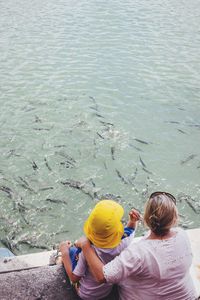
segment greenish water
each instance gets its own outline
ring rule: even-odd
[[[1,240],[10,242],[16,254],[39,250],[45,245],[49,247],[64,239],[75,239],[82,234],[82,226],[90,210],[100,198],[110,194],[124,206],[127,215],[129,209],[133,206],[142,210],[148,195],[154,190],[166,190],[177,196],[181,225],[191,228],[200,226],[199,214],[200,210],[200,97],[199,79],[200,75],[200,2],[195,0],[187,1],[117,1],[51,1],[12,1],[0,2],[0,108],[0,201],[1,205],[0,218],[0,234]],[[67,181],[71,186],[61,184]]]

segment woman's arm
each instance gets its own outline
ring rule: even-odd
[[[62,255],[62,261],[67,274],[70,279],[72,283],[74,283],[78,282],[81,278],[81,277],[75,275],[72,271],[72,266],[69,254],[69,249],[71,245],[71,242],[69,241],[65,241],[67,242],[62,242],[59,247],[60,251]]]
[[[133,274],[137,276],[137,274],[141,273],[143,261],[141,251],[141,247],[138,246],[138,243],[131,244],[120,253],[120,255],[116,256],[113,260],[108,263],[104,265],[97,255],[94,249],[91,245],[89,241],[86,237],[82,237],[76,242],[76,246],[82,248],[83,253],[86,260],[93,275],[97,282],[102,283],[106,282],[113,283],[117,283]]]
[[[97,255],[93,247],[91,247],[91,245],[89,241],[86,237],[82,237],[77,241],[76,242],[76,246],[82,248],[83,253],[91,271],[93,275],[97,282],[102,283],[106,282],[103,272],[103,267],[104,265]]]

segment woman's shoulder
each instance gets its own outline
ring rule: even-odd
[[[187,239],[185,240],[189,240],[187,233],[187,231],[180,227],[176,227],[171,230],[174,232],[175,232],[176,236],[182,238]]]
[[[151,239],[150,236],[150,231],[149,231],[142,237],[141,238],[138,242],[138,246],[143,247],[144,247],[146,244],[148,248],[149,246],[149,244],[155,244],[163,243],[165,241],[172,241],[178,237],[181,238],[187,238],[187,234],[182,228],[178,227],[175,227],[171,229],[171,235],[165,239],[166,238],[160,239]]]
[[[150,232],[149,231],[145,233],[145,235],[139,238],[136,238],[132,239],[132,240],[129,247],[136,250],[137,248],[137,252],[143,254],[141,253],[152,251],[152,248],[163,246],[164,243],[166,243],[174,245],[174,243],[178,242],[178,244],[181,243],[188,243],[189,238],[188,237],[186,231],[179,227],[175,227],[171,229],[172,233],[171,237],[167,239],[149,239]]]

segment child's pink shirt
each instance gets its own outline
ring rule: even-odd
[[[99,284],[94,278],[88,266],[82,251],[79,256],[79,259],[77,265],[73,271],[74,274],[81,277],[79,291],[79,296],[84,300],[96,300],[101,299],[105,297],[111,292],[113,284],[111,283],[107,283]],[[134,233],[129,236],[121,240],[121,242],[117,247],[110,249],[96,248],[98,247],[93,246],[96,252],[99,257],[105,264],[109,262],[122,252],[121,251],[125,249],[130,243],[133,237],[134,237]]]

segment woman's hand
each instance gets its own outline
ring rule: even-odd
[[[66,241],[61,242],[59,246],[59,250],[62,254],[67,252],[68,250],[69,252],[69,249],[72,245],[71,241],[68,240]]]
[[[77,240],[75,241],[74,245],[77,247],[82,249],[84,246],[90,246],[90,241],[84,236],[81,237]]]
[[[106,282],[103,272],[103,264],[102,262],[97,255],[94,249],[91,245],[90,241],[84,236],[75,241],[75,246],[81,248],[82,248],[83,253],[86,260],[90,268],[93,275],[97,282],[102,283]]]

